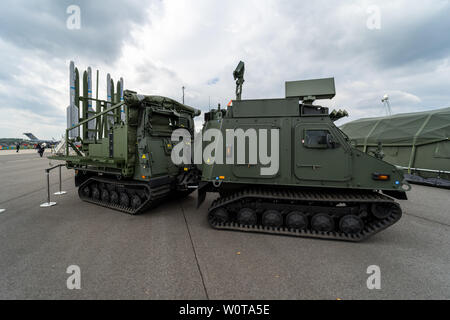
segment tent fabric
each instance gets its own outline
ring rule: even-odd
[[[357,145],[376,145],[380,142],[384,145],[399,145],[410,146],[449,140],[450,134],[450,107],[444,109],[434,110],[423,112],[400,114],[387,117],[367,118],[358,120],[344,124],[341,128],[352,140],[356,141]]]

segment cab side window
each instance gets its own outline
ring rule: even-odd
[[[330,148],[334,148],[336,147],[336,143],[335,143],[330,131],[328,130],[305,130],[304,135],[303,143],[305,147],[310,148],[325,149]]]

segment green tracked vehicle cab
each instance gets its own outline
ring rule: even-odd
[[[394,166],[366,154],[352,147],[348,138],[333,122],[349,114],[342,110],[330,112],[328,108],[312,104],[317,99],[331,99],[336,95],[334,78],[286,82],[286,98],[280,99],[240,100],[244,71],[234,73],[237,83],[237,99],[230,104],[227,110],[213,110],[205,115],[204,134],[210,129],[220,131],[223,137],[223,144],[216,140],[216,155],[224,154],[223,160],[203,164],[202,182],[199,187],[199,206],[208,192],[218,192],[222,196],[214,202],[209,211],[209,221],[213,227],[220,229],[273,233],[349,240],[361,240],[397,221],[401,214],[400,208],[391,198],[406,199],[403,173]],[[251,161],[252,153],[257,153],[258,161]],[[239,150],[246,151],[239,162]],[[243,137],[236,134],[239,130]],[[240,70],[244,69],[240,63]]]

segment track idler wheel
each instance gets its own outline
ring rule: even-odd
[[[323,214],[321,213],[314,216],[311,221],[311,225],[314,230],[321,232],[330,232],[334,230],[334,222],[332,218],[332,217],[327,214]]]
[[[279,212],[275,210],[268,210],[263,214],[262,218],[262,222],[264,226],[271,227],[280,228],[283,224],[283,218],[280,212]]]
[[[133,209],[137,209],[142,205],[142,201],[140,197],[137,195],[133,195],[131,199],[131,205]]]
[[[216,209],[212,214],[212,220],[213,218],[215,222],[220,223],[227,223],[229,220],[229,214],[227,210],[223,208],[218,208],[220,209]]]
[[[251,226],[256,225],[257,223],[257,216],[255,211],[249,208],[244,208],[240,210],[237,216],[237,222],[242,225]]]
[[[119,196],[120,198],[119,202],[121,206],[125,207],[129,207],[130,203],[130,199],[127,193],[123,192],[121,192]]]
[[[339,225],[341,231],[345,233],[352,234],[356,234],[360,232],[364,229],[364,223],[360,217],[353,215],[348,215],[341,218]]]
[[[89,198],[91,195],[91,191],[89,187],[90,186],[85,186],[81,191],[82,195],[87,198]]]
[[[396,207],[395,205],[387,204],[373,204],[371,208],[372,213],[376,218],[381,220],[386,218],[390,216],[396,209]]]
[[[107,189],[103,189],[101,192],[101,200],[104,202],[108,203],[110,200],[110,194]]]
[[[94,188],[93,186],[91,190],[92,196],[92,198],[95,200],[100,200],[101,194],[100,195],[100,191],[95,185]]]
[[[120,200],[119,195],[116,191],[111,191],[110,194],[110,202],[113,204],[117,204],[115,205],[119,204]]]
[[[294,211],[290,213],[289,213],[286,218],[286,223],[287,227],[293,229],[302,230],[307,229],[308,224],[308,220],[307,216],[303,213],[295,211]]]

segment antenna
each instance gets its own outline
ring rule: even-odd
[[[184,85],[182,88],[182,101],[184,105],[185,103],[185,89],[186,89]]]
[[[234,80],[236,80],[236,100],[241,100],[242,94],[242,88],[245,81],[244,78],[245,70],[245,66],[244,62],[240,61],[240,62],[235,70],[233,74]]]
[[[382,101],[383,104],[385,109],[388,116],[391,116],[392,114],[392,109],[390,103],[389,96],[386,94],[385,94],[381,101]]]

